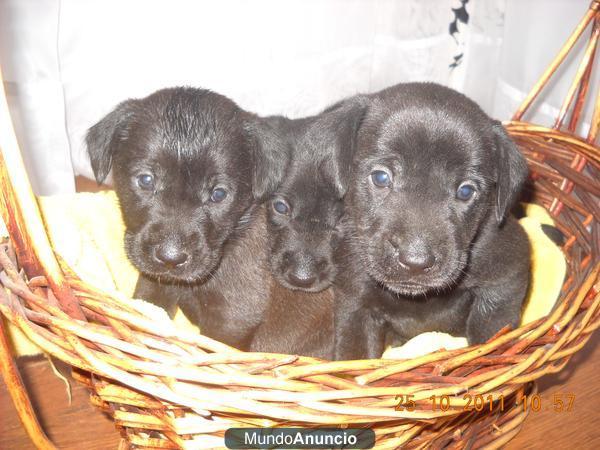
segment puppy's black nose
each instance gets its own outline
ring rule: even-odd
[[[412,272],[416,273],[425,271],[433,266],[435,262],[435,256],[428,252],[408,252],[404,253],[400,252],[398,254],[398,259],[399,263]]]
[[[317,277],[315,273],[302,267],[295,270],[291,270],[288,275],[288,279],[291,284],[301,288],[307,288],[313,286],[317,279]]]
[[[402,243],[397,239],[392,238],[389,241],[394,250],[394,255],[399,264],[405,269],[413,273],[418,273],[423,272],[431,268],[435,263],[436,259],[434,254],[420,241],[416,241],[408,243]]]
[[[169,268],[177,267],[182,265],[186,262],[188,258],[188,254],[182,249],[176,245],[168,243],[155,247],[154,253],[157,260]]]

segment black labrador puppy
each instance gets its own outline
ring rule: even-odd
[[[286,141],[291,152],[290,163],[281,184],[277,187],[268,210],[268,227],[271,270],[276,279],[286,288],[315,292],[321,291],[329,287],[335,278],[336,270],[332,258],[333,249],[337,247],[340,236],[339,223],[343,213],[343,197],[346,193],[358,126],[366,108],[366,103],[358,98],[332,106],[317,116],[293,120],[278,116],[264,119],[273,126]]]
[[[273,195],[268,212],[269,259],[272,273],[277,281],[272,287],[270,305],[263,323],[258,330],[251,347],[256,350],[292,353],[331,359],[333,355],[333,292],[330,286],[337,274],[332,255],[341,237],[339,225],[343,212],[343,197],[346,193],[358,126],[366,108],[366,102],[356,99],[331,107],[317,116],[293,120],[281,117],[270,117],[265,119],[277,129],[288,144],[288,149],[292,152],[289,165],[282,182]]]
[[[112,167],[115,187],[126,227],[125,244],[127,255],[141,273],[134,295],[163,307],[172,317],[178,305],[193,323],[199,325],[203,334],[242,349],[246,349],[267,307],[270,288],[266,255],[267,244],[263,208],[259,206],[279,184],[287,163],[288,153],[272,129],[255,116],[242,110],[232,100],[211,91],[191,88],[171,88],[161,90],[145,98],[124,101],[88,131],[86,142],[96,180],[102,183]]]
[[[359,132],[354,171],[346,198],[345,241],[339,248],[338,265],[342,267],[335,282],[335,359],[379,358],[389,336],[396,345],[425,331],[439,331],[466,336],[470,345],[484,342],[506,325],[517,327],[529,280],[529,244],[526,234],[509,212],[516,201],[527,174],[526,162],[499,122],[491,120],[476,104],[460,93],[439,85],[427,83],[411,83],[392,87],[373,95]]]

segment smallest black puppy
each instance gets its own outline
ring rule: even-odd
[[[265,119],[288,144],[290,162],[281,183],[273,194],[268,214],[268,228],[271,272],[283,286],[293,290],[297,289],[309,292],[319,292],[329,287],[335,278],[336,270],[332,256],[341,236],[339,225],[343,212],[343,198],[346,192],[355,148],[356,132],[366,108],[366,99],[356,97],[334,105],[315,116],[292,120],[277,115]]]
[[[392,87],[374,95],[359,131],[354,173],[345,201],[347,214],[345,235],[349,238],[340,247],[339,264],[348,270],[339,271],[335,286],[336,359],[380,357],[388,335],[398,344],[425,331],[440,331],[467,337],[470,344],[483,343],[506,325],[517,327],[529,279],[529,244],[526,234],[509,211],[516,201],[527,174],[525,160],[499,123],[491,119],[473,102],[463,95],[445,87],[428,83],[412,83]]]
[[[281,183],[274,193],[268,212],[269,259],[272,272],[278,283],[273,283],[269,307],[251,345],[251,350],[290,353],[329,359],[333,358],[333,293],[330,287],[338,269],[334,266],[333,255],[341,237],[339,224],[343,214],[343,197],[346,193],[358,127],[367,103],[356,98],[332,106],[317,116],[293,120],[280,117],[272,117],[265,119],[285,138],[291,153],[290,162]]]

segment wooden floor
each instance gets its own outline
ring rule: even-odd
[[[595,450],[600,448],[600,332],[597,332],[583,349],[574,356],[563,372],[543,378],[539,383],[542,405],[541,412],[531,412],[519,435],[505,447],[512,450],[523,449],[560,449]],[[110,419],[89,404],[87,390],[75,382],[71,382],[73,402],[69,405],[64,383],[55,376],[47,360],[39,357],[32,359],[18,361],[21,371],[43,426],[51,439],[60,449],[115,449],[120,439]],[[0,450],[33,449],[32,445],[22,428],[4,385],[0,381]],[[552,403],[554,394],[575,394],[572,411],[559,413],[553,411]]]

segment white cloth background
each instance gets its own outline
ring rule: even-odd
[[[83,142],[85,131],[124,98],[144,96],[162,87],[182,84],[209,88],[233,98],[242,107],[260,114],[284,114],[294,117],[312,114],[341,98],[358,92],[371,92],[402,81],[433,80],[453,87],[476,99],[491,116],[507,120],[585,12],[590,0],[470,0],[465,7],[470,17],[467,24],[457,21],[458,33],[451,37],[449,29],[461,0],[205,0],[0,0],[0,63],[15,125],[36,193],[45,194],[74,191],[73,173],[92,177]],[[538,109],[537,120],[545,124],[556,110],[570,80],[557,83]],[[578,58],[572,58],[565,69],[574,72]],[[449,68],[459,54],[463,56],[458,67]]]

